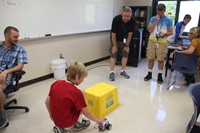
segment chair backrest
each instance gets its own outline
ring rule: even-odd
[[[176,53],[175,55],[174,62],[172,66],[175,70],[186,73],[190,74],[194,74],[197,70],[198,58],[199,56],[198,55],[190,54]]]
[[[17,91],[19,88],[19,81],[25,73],[25,71],[16,71],[18,72],[13,72],[13,74],[15,78],[15,79],[14,83],[12,83],[8,86],[7,87],[4,91],[4,92],[6,95],[13,92]]]
[[[198,111],[200,111],[200,83],[194,83],[196,84],[191,84],[189,87],[188,91],[194,102],[194,103],[197,107]]]
[[[190,133],[190,132],[195,124],[198,116],[200,112],[200,83],[194,83],[196,84],[191,84],[188,89],[188,91],[191,97],[192,97],[194,108],[194,113],[187,127],[186,132],[189,133]]]

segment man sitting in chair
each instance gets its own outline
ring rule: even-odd
[[[18,43],[19,34],[19,30],[17,28],[10,26],[4,30],[5,41],[0,44],[0,128],[2,128],[6,126],[8,122],[8,118],[7,117],[6,112],[4,109],[5,96],[4,91],[8,85],[14,81],[15,80],[12,75],[13,72],[22,70],[24,65],[28,63],[26,50],[20,45]]]

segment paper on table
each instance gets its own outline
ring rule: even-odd
[[[171,45],[166,47],[169,49],[180,50],[182,50],[182,47],[180,46],[173,46]]]

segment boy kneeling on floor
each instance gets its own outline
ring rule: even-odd
[[[67,72],[67,80],[58,80],[54,82],[51,86],[49,94],[46,99],[45,103],[51,119],[54,123],[57,126],[53,128],[55,132],[55,128],[61,132],[65,132],[70,130],[69,129],[73,127],[76,130],[80,130],[89,127],[90,123],[90,120],[99,123],[105,122],[105,118],[99,118],[99,119],[92,115],[87,108],[87,106],[84,97],[84,91],[77,88],[76,85],[78,85],[82,83],[84,79],[88,74],[87,70],[83,64],[79,62],[74,62],[69,65]],[[89,119],[91,119],[89,120],[82,118],[82,114]]]

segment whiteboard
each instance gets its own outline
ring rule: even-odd
[[[14,26],[18,28],[20,32],[20,39],[29,38],[33,38],[42,37],[47,34],[51,34],[52,36],[57,35],[63,35],[79,33],[101,31],[110,30],[113,17],[113,0],[0,0],[0,40],[4,40],[4,36],[3,33],[4,29],[8,26]]]

